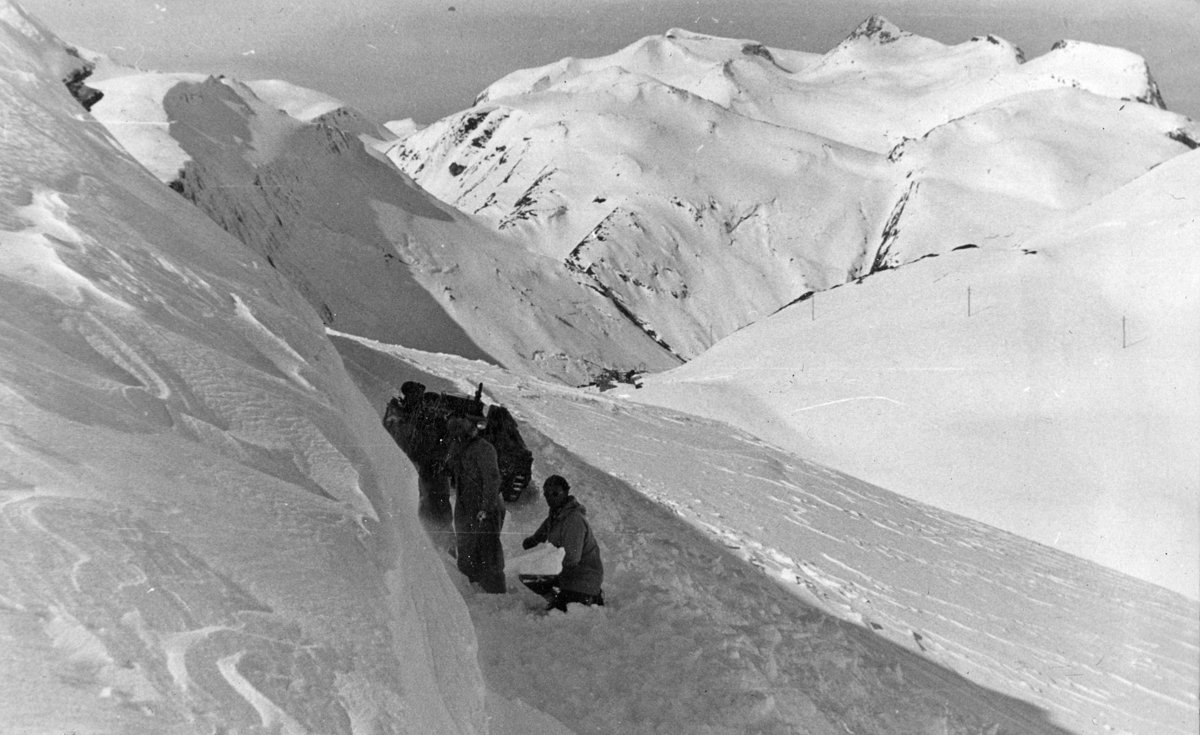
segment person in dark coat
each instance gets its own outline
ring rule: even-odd
[[[447,450],[445,420],[425,398],[426,388],[419,382],[407,381],[401,387],[401,399],[393,399],[388,405],[383,420],[384,425],[398,445],[417,469],[419,495],[418,514],[433,539],[440,545],[450,546],[452,542],[452,508],[450,500],[450,478],[444,463]]]
[[[479,435],[481,418],[456,418],[449,419],[449,450],[447,461],[455,491],[454,522],[458,569],[471,581],[479,584],[486,593],[504,593],[506,589],[503,552],[500,536],[505,516],[505,506],[500,494],[500,476],[496,451],[490,443]]]
[[[549,609],[558,609],[565,612],[568,604],[603,605],[602,583],[604,574],[599,547],[586,518],[586,509],[570,493],[570,485],[562,476],[552,475],[543,482],[543,494],[549,507],[548,516],[533,535],[524,540],[522,546],[526,551],[546,541],[565,551],[561,570],[551,585],[553,593],[549,600]]]

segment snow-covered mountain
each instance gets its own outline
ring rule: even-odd
[[[281,83],[153,75],[87,79],[87,64],[8,0],[0,8],[0,336],[0,722],[12,733],[443,733],[939,733],[1194,732],[1198,605],[1176,594],[878,488],[763,441],[797,395],[781,396],[741,433],[726,424],[540,378],[586,375],[585,354],[605,367],[678,362],[644,327],[651,324],[537,239],[532,220],[507,228],[434,199],[379,156],[381,129],[328,98]],[[428,544],[415,519],[415,475],[378,422],[384,400],[409,377],[441,390],[487,384],[488,398],[513,407],[536,454],[535,482],[555,471],[570,476],[590,513],[609,568],[607,608],[538,617],[531,592],[480,595]],[[1106,200],[1121,178],[1067,187],[1061,220],[1009,248],[973,248],[893,269],[818,295],[821,321],[826,303],[946,264],[944,280],[1029,270],[1029,302],[1048,309],[1071,294],[1099,309],[1089,332],[1107,333],[1118,301],[1131,302],[1129,349],[1145,348],[1119,376],[1163,387],[1162,364],[1174,366],[1174,394],[1140,393],[1115,406],[1113,424],[1142,397],[1158,396],[1146,433],[1176,428],[1183,447],[1196,430],[1185,418],[1193,304],[1176,300],[1194,281],[1188,199],[1172,196],[1189,183],[1191,123],[1141,104],[1123,172],[1160,164]],[[956,169],[935,141],[907,143],[897,160],[846,144],[804,149],[824,175],[881,191],[880,223],[890,223],[907,170],[930,181]],[[545,510],[534,494],[511,506],[504,539],[511,574],[541,561],[518,550]],[[928,354],[943,336],[930,322],[939,312],[917,305],[902,332]],[[979,134],[1007,109],[1031,131],[1030,110],[1008,97],[955,135]],[[686,95],[688,103],[740,130],[771,131],[766,123]],[[812,298],[735,334],[767,333],[814,304]],[[823,359],[862,360],[868,345],[830,340]],[[655,401],[680,400],[674,372],[641,389]],[[1075,442],[1098,427],[1097,415],[1040,441]],[[858,326],[879,319],[879,305],[844,304]],[[1064,359],[1103,356],[1059,334]],[[843,443],[862,457],[878,456],[872,441],[852,434]],[[974,320],[1001,309],[976,291]],[[817,141],[811,133],[784,130],[771,140]],[[1102,374],[1089,385],[1108,399],[1115,386]],[[1031,414],[1003,402],[1010,427]],[[692,316],[665,321],[683,334],[699,320]],[[712,410],[702,385],[689,411]],[[1031,319],[1022,338],[1052,335]],[[798,65],[803,55],[769,51],[773,59]],[[362,339],[385,332],[403,347]],[[1166,247],[1135,249],[1149,233]],[[906,310],[910,293],[883,302]],[[1139,344],[1142,321],[1157,331]],[[743,273],[763,268],[759,252]]]
[[[581,282],[608,295],[676,354],[691,360],[722,338],[807,294],[963,245],[1007,246],[1195,145],[1200,126],[1164,109],[1143,61],[1126,51],[1067,41],[1027,64],[1013,46],[990,36],[951,47],[903,32],[875,16],[828,54],[817,56],[675,30],[646,38],[606,58],[564,61],[508,75],[483,92],[474,107],[405,137],[387,151],[398,167],[438,198],[524,240],[577,273]]]
[[[821,57],[675,30],[645,39],[611,56],[514,73],[487,89],[474,108],[397,139],[346,108],[307,118],[282,113],[281,94],[263,100],[253,84],[183,75],[132,75],[95,82],[105,96],[93,111],[131,151],[297,283],[331,326],[378,340],[481,357],[581,384],[607,369],[657,371],[695,357],[717,341],[808,294],[964,245],[1011,247],[1022,238],[1183,151],[1200,138],[1200,127],[1186,118],[1134,100],[1157,101],[1149,75],[1128,52],[1069,43],[1030,63],[998,39],[977,39],[953,48],[907,34],[873,17],[837,48]],[[904,105],[881,104],[881,86],[906,100]],[[514,309],[527,317],[519,330],[507,325]],[[383,150],[402,173],[377,160]],[[891,148],[866,142],[878,134]]]

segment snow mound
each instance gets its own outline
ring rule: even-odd
[[[486,732],[486,699],[468,614],[415,523],[415,478],[344,371],[315,313],[274,270],[134,162],[68,92],[60,71],[74,56],[12,3],[0,4],[0,102],[8,121],[0,141],[0,251],[0,335],[0,577],[0,721],[7,732],[118,732],[135,734],[272,731],[298,733]]]

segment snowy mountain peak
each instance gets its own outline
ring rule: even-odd
[[[895,42],[907,37],[913,37],[914,34],[904,31],[881,15],[876,14],[871,16],[860,24],[857,28],[848,35],[842,44],[847,44],[856,42],[883,45]]]
[[[1064,39],[1056,42],[1048,53],[1036,60],[1039,64],[1054,68],[1050,73],[1076,87],[1081,87],[1102,95],[1116,98],[1133,100],[1165,109],[1166,105],[1145,59],[1139,55],[1124,49],[1085,42]]]
[[[975,36],[970,39],[970,43],[986,43],[1003,50],[1019,63],[1022,64],[1026,62],[1026,57],[1023,51],[1017,46],[1004,39],[992,34],[988,34],[983,36]]]

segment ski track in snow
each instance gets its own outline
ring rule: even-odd
[[[433,372],[457,376],[464,389],[482,381],[494,401],[508,405],[522,421],[700,529],[803,600],[918,653],[978,683],[1045,708],[1061,724],[1077,732],[1193,733],[1197,717],[1197,618],[1183,598],[1055,550],[887,492],[787,454],[720,425],[587,392],[517,378],[479,364],[408,352],[405,357]]]

